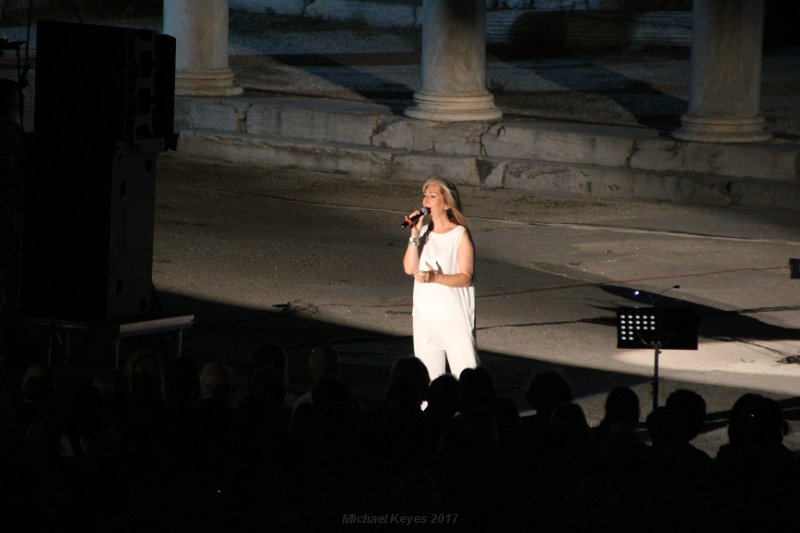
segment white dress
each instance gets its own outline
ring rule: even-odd
[[[458,377],[464,368],[474,368],[478,364],[475,335],[475,307],[474,290],[473,286],[454,288],[437,283],[415,282],[413,298],[413,323],[415,355],[425,363],[432,380],[445,373],[445,359],[449,363],[451,373]],[[458,274],[458,247],[467,229],[460,225],[445,233],[429,232],[429,225],[421,231],[422,239],[419,266],[419,270],[427,270],[430,263],[441,274]]]

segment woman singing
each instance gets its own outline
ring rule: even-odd
[[[478,363],[475,334],[475,302],[472,282],[474,266],[474,247],[467,229],[457,189],[450,181],[439,178],[430,178],[424,183],[422,205],[430,210],[427,225],[423,216],[410,225],[410,237],[403,261],[404,271],[415,278],[413,298],[413,330],[415,355],[425,363],[432,381],[446,372],[445,362],[449,363],[451,373],[458,377],[463,369],[476,367]],[[418,216],[418,210],[408,216]]]

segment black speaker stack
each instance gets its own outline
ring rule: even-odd
[[[101,321],[143,317],[154,312],[152,268],[157,153],[175,147],[176,137],[173,131],[175,56],[175,39],[149,30],[47,21],[39,21],[37,31],[33,149],[24,194],[20,312],[29,316],[72,320]]]

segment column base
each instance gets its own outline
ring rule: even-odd
[[[718,117],[700,117],[686,114],[681,117],[683,126],[672,133],[672,137],[680,140],[701,142],[732,143],[764,142],[772,138],[772,133],[762,130],[765,122],[762,117],[758,116],[750,118]]]
[[[494,104],[493,96],[489,93],[475,96],[442,96],[417,91],[414,95],[414,105],[404,110],[406,116],[417,119],[448,122],[465,121],[480,121],[495,120],[502,117],[502,112]]]
[[[224,70],[212,70],[197,72],[180,72],[176,73],[175,85],[175,96],[233,96],[242,94],[243,88],[234,85],[234,74],[230,69]]]

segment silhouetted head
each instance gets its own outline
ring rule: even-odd
[[[227,400],[231,390],[231,381],[230,372],[227,367],[219,363],[212,362],[204,365],[201,370],[200,375],[201,397],[204,399],[216,399]]]
[[[685,440],[682,436],[682,426],[680,414],[675,408],[668,405],[657,407],[646,417],[646,425],[652,444],[655,449],[666,449]]]
[[[525,393],[527,404],[537,412],[535,413],[548,421],[553,412],[559,405],[572,401],[572,392],[570,387],[562,375],[554,371],[545,371],[534,376],[529,383]]]
[[[484,367],[478,367],[476,368],[465,368],[461,373],[459,380],[461,387],[461,403],[462,407],[473,405],[485,405],[497,396],[494,380],[489,371]]]
[[[605,412],[602,424],[607,425],[616,424],[622,422],[634,427],[638,424],[640,417],[640,405],[638,397],[634,391],[629,387],[625,386],[618,386],[611,390],[606,397],[605,406]]]
[[[460,397],[460,385],[458,380],[450,374],[443,374],[432,381],[429,387],[428,394],[428,409],[432,409],[453,414],[457,411]]]
[[[421,399],[424,400],[427,398],[430,384],[430,378],[428,370],[424,363],[418,358],[413,356],[409,356],[396,360],[393,364],[390,370],[390,385],[399,380],[409,380],[418,388]]]
[[[756,446],[761,446],[781,443],[789,429],[778,402],[758,394],[748,393],[738,399],[732,408],[728,428],[728,434],[731,444],[736,444]]]
[[[309,355],[308,363],[312,381],[315,382],[323,377],[336,376],[340,375],[340,364],[338,351],[329,345],[317,345],[312,348]]]
[[[93,385],[101,394],[104,401],[113,404],[123,404],[127,402],[130,394],[130,382],[126,374],[116,369],[110,368],[99,371],[96,375],[93,381]]]
[[[26,368],[22,381],[21,385],[23,392],[27,385],[28,380],[34,377],[42,377],[42,376],[50,378],[52,377],[52,373],[50,367],[45,363],[41,362],[37,362],[30,365]]]
[[[681,437],[688,442],[697,436],[704,426],[706,415],[706,403],[702,396],[693,391],[684,389],[678,389],[669,395],[666,404],[669,407],[674,408],[679,415],[681,420]]]
[[[252,369],[251,376],[262,369],[267,367],[275,369],[282,375],[285,386],[288,382],[288,357],[284,349],[276,344],[272,343],[263,343],[255,348],[251,356]]]
[[[163,392],[163,372],[164,368],[161,356],[155,351],[148,349],[142,349],[136,351],[130,355],[126,362],[125,371],[130,381],[132,395],[161,397]]]
[[[26,369],[21,383],[21,387],[23,398],[26,402],[33,403],[40,406],[55,404],[55,383],[53,379],[51,369],[47,364],[39,362],[29,365]]]

